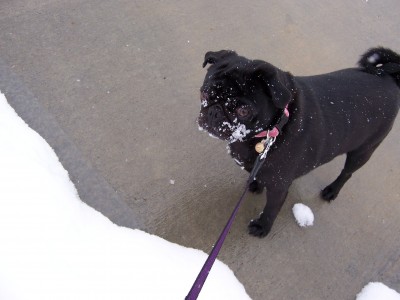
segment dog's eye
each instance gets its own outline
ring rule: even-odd
[[[251,115],[251,111],[249,107],[245,106],[241,106],[236,109],[236,112],[239,118],[246,118],[250,116]]]

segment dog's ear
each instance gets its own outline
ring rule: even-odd
[[[237,56],[236,52],[229,50],[219,50],[221,51],[214,52],[210,51],[205,54],[205,56],[203,64],[203,68],[208,64],[214,64],[219,61],[228,57],[233,56]]]
[[[252,74],[265,85],[271,96],[273,101],[277,108],[284,109],[293,97],[291,85],[291,75],[263,61],[260,65],[259,63]]]

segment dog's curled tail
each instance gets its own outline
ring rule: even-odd
[[[400,87],[400,55],[393,51],[387,48],[378,47],[376,48],[371,48],[363,55],[358,63],[360,67],[364,68],[366,72],[379,76],[390,75],[394,78],[398,86]]]

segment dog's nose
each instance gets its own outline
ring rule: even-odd
[[[209,108],[207,115],[208,115],[208,121],[212,126],[216,126],[220,124],[224,117],[223,107],[218,104],[215,104]]]

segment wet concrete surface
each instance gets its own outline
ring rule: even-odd
[[[363,52],[368,48],[380,45],[400,51],[398,12],[400,8],[399,0],[377,1],[255,1],[251,2],[231,1],[103,1],[18,0],[0,2],[0,88],[17,112],[53,146],[77,187],[82,200],[93,206],[118,224],[141,229],[182,245],[209,251],[219,234],[243,189],[246,175],[226,153],[225,144],[199,132],[196,120],[200,105],[199,90],[205,71],[201,67],[204,54],[209,50],[232,49],[244,56],[266,60],[296,75],[312,75],[354,66]],[[391,133],[366,165],[353,176],[333,203],[329,204],[319,200],[319,191],[339,175],[344,161],[343,156],[295,181],[269,236],[261,240],[247,235],[247,223],[261,211],[265,202],[264,195],[249,195],[242,207],[219,258],[230,266],[253,299],[353,299],[365,284],[371,281],[380,281],[400,292],[400,186],[400,167],[398,135],[400,124],[399,118]],[[297,201],[310,206],[315,215],[315,226],[305,229],[297,226],[290,210]]]

